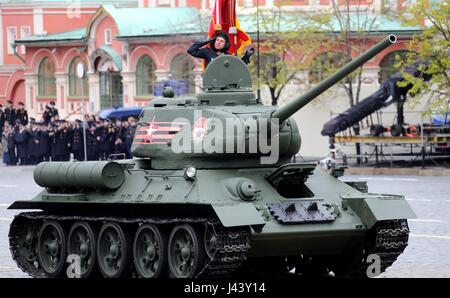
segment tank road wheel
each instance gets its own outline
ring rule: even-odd
[[[116,278],[123,277],[127,274],[130,267],[130,243],[128,234],[119,224],[112,222],[108,222],[103,225],[98,236],[97,253],[98,265],[104,277],[109,278]]]
[[[173,277],[180,278],[192,278],[202,269],[205,259],[205,252],[203,238],[199,232],[194,229],[190,224],[182,224],[174,227],[169,238],[169,255],[168,253],[170,273]]]
[[[10,242],[10,248],[13,258],[21,269],[33,277],[43,277],[44,275],[42,271],[39,267],[38,252],[38,241],[41,222],[24,218],[17,215],[13,221],[9,232]]]
[[[45,272],[48,277],[57,277],[61,276],[65,273],[63,269],[65,268],[67,255],[66,236],[64,229],[57,221],[47,221],[42,226],[39,233],[38,248],[38,252],[39,262],[43,271]]]
[[[155,278],[164,276],[167,271],[167,236],[153,224],[145,224],[140,226],[136,233],[133,246],[134,265],[138,275],[144,278]]]
[[[80,268],[81,278],[87,278],[91,276],[95,270],[96,262],[96,237],[90,225],[86,222],[77,222],[73,224],[70,230],[68,238],[68,255],[74,254],[80,256]]]

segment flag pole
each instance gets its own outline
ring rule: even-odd
[[[259,104],[261,96],[260,83],[260,41],[259,22],[259,0],[256,1],[257,22],[257,33],[256,31],[257,37],[257,80],[258,78],[257,87],[257,101]]]

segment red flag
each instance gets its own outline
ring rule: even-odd
[[[245,33],[240,27],[239,22],[237,18],[236,11],[236,0],[215,0],[210,24],[209,28],[208,37],[210,38],[214,37],[215,33],[222,30],[228,33],[228,36],[231,43],[229,53],[234,54],[240,55],[245,47],[246,46],[251,44],[251,40],[250,36]],[[230,28],[236,28],[236,33],[230,33]]]

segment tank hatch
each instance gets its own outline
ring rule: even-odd
[[[205,105],[223,106],[238,105],[248,105],[257,103],[255,94],[252,89],[252,80],[251,75],[247,67],[243,61],[237,57],[229,55],[225,55],[214,59],[208,66],[205,71],[203,78],[203,86],[204,92],[199,94],[198,97],[200,104]]]

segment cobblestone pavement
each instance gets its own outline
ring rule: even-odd
[[[408,246],[405,251],[394,264],[380,277],[450,277],[450,181],[450,177],[389,176],[345,176],[343,180],[368,180],[369,192],[382,193],[401,194],[405,196],[418,216],[417,220],[409,220],[411,235]],[[24,273],[17,268],[10,255],[7,236],[11,220],[17,211],[7,210],[7,206],[16,200],[30,199],[42,190],[33,182],[33,167],[20,167],[12,168],[0,166],[0,277],[27,277]]]

